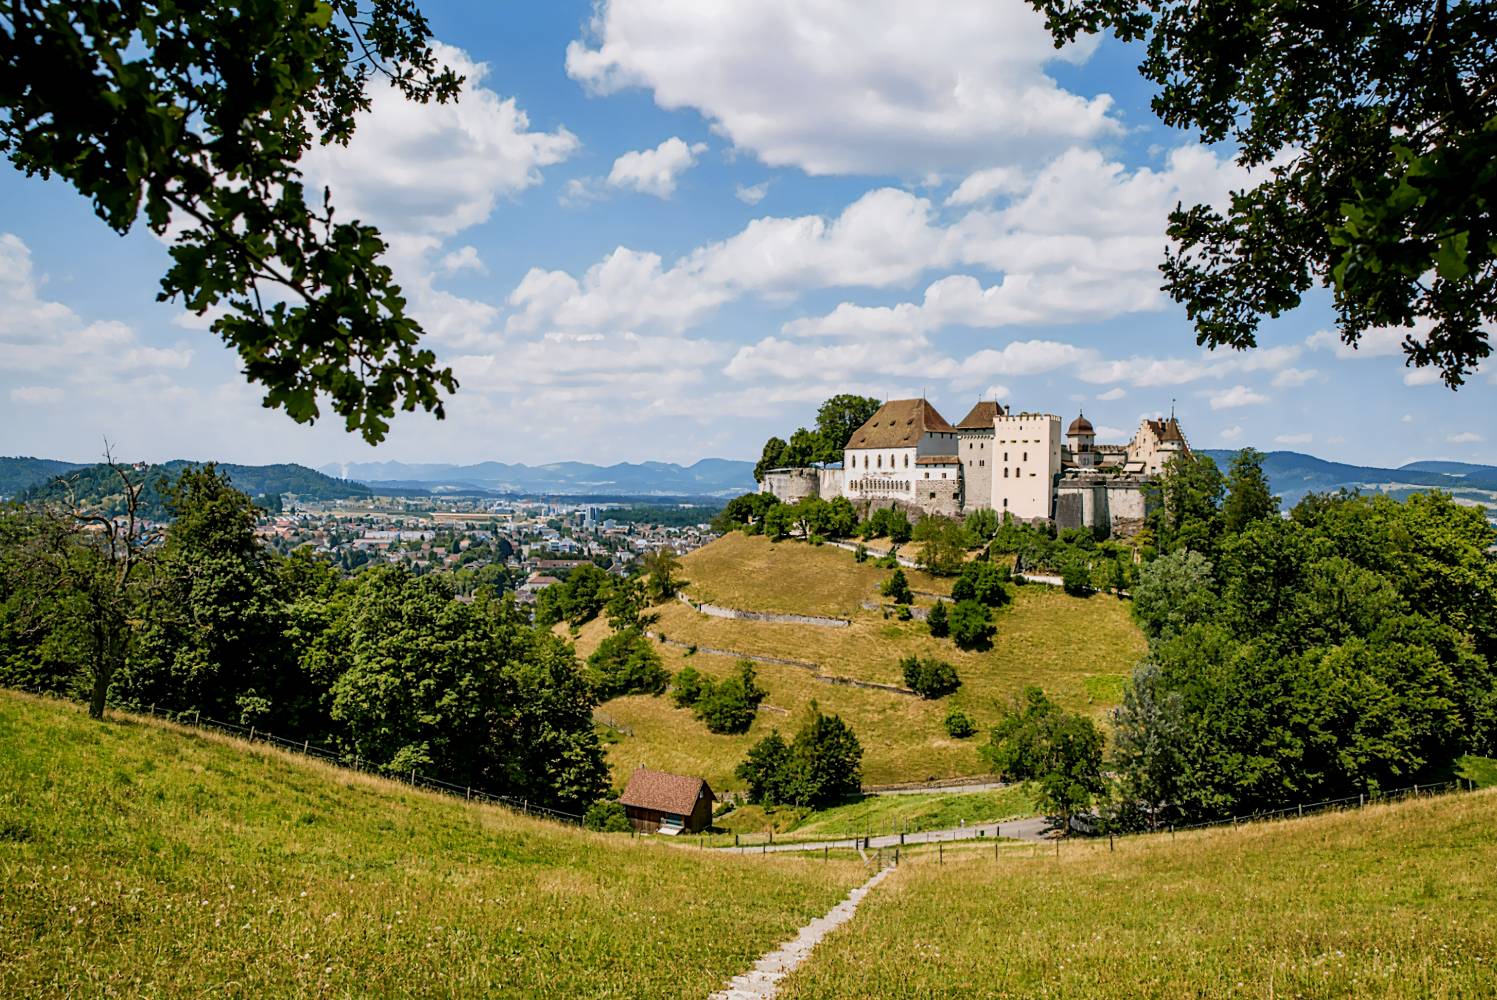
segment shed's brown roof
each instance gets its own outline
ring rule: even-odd
[[[955,429],[924,398],[888,401],[866,422],[853,433],[846,447],[852,449],[865,448],[915,447],[926,432],[941,432],[954,433]]]
[[[994,430],[996,417],[1004,412],[1002,407],[994,401],[983,401],[976,404],[972,409],[956,426],[960,429],[975,429]]]
[[[916,460],[916,465],[949,465],[953,466],[959,464],[958,456],[954,455],[939,455],[918,457]]]
[[[683,816],[690,816],[699,798],[705,795],[710,803],[715,797],[704,778],[679,775],[639,767],[633,772],[620,800],[621,804]]]

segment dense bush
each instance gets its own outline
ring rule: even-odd
[[[860,532],[864,538],[888,537],[893,544],[899,545],[909,541],[912,535],[913,528],[904,512],[888,508],[872,512],[860,527]]]
[[[935,515],[922,518],[912,531],[912,539],[920,544],[918,560],[922,568],[931,573],[939,575],[953,575],[960,571],[966,559],[967,550],[976,544],[976,540],[960,521]]]
[[[673,703],[678,707],[692,707],[697,704],[705,687],[712,683],[693,667],[687,666],[677,673],[673,679],[670,692]]]
[[[1085,596],[1091,592],[1092,588],[1091,584],[1092,580],[1091,570],[1088,564],[1083,558],[1073,557],[1066,560],[1062,568],[1062,578],[1064,592],[1072,596]]]
[[[991,620],[989,609],[975,600],[968,599],[956,602],[949,616],[949,629],[951,637],[957,646],[965,650],[980,650],[990,647],[992,638],[996,630]]]
[[[949,635],[949,623],[947,603],[938,599],[936,603],[929,611],[927,617],[927,623],[931,636],[939,638],[943,638]]]
[[[938,699],[960,688],[961,682],[955,670],[949,663],[931,658],[921,658],[911,655],[900,660],[900,668],[906,686],[925,699]]]
[[[952,708],[945,717],[944,726],[947,733],[952,739],[967,739],[976,733],[976,725],[970,717],[960,709]]]
[[[1011,597],[1005,583],[1005,567],[1001,568],[988,560],[977,560],[964,565],[957,580],[953,583],[952,596],[955,601],[972,600],[991,608],[1001,607],[1010,602]]]
[[[584,816],[583,824],[586,829],[601,832],[628,833],[632,831],[632,825],[628,818],[625,807],[617,801],[598,801],[589,806]]]
[[[752,663],[746,660],[740,660],[736,674],[716,684],[704,678],[699,696],[694,706],[697,717],[703,721],[709,731],[715,734],[738,734],[747,732],[766,693],[758,687]]]
[[[898,604],[911,604],[914,598],[903,570],[896,564],[893,573],[881,586],[881,593]]]
[[[670,682],[670,676],[664,667],[659,655],[641,631],[630,629],[606,637],[587,661],[587,676],[600,702],[630,694],[660,695],[665,692]]]

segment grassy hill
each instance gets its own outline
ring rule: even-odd
[[[129,717],[94,724],[76,707],[0,691],[0,996],[292,996],[701,997],[718,988],[865,878],[861,863],[838,860],[732,857],[616,835],[592,834],[406,788],[256,746]]]
[[[1490,997],[1497,991],[1497,789],[1301,820],[1119,841],[1113,854],[1106,841],[1065,844],[1058,858],[1050,846],[1009,848],[996,860],[992,847],[946,852],[943,865],[930,852],[918,853],[862,905],[853,921],[824,940],[807,963],[782,985],[781,998],[1092,997]]]
[[[1123,682],[1145,650],[1144,639],[1130,619],[1127,604],[1107,595],[1073,598],[1054,588],[1035,585],[1017,588],[1014,604],[997,612],[994,648],[983,652],[962,652],[948,640],[933,639],[921,621],[902,622],[860,605],[878,599],[878,586],[890,573],[858,562],[845,550],[732,533],[682,558],[685,592],[693,598],[740,609],[847,617],[853,624],[843,629],[710,618],[676,601],[661,607],[657,631],[676,643],[813,662],[826,674],[886,684],[903,684],[897,661],[906,654],[935,655],[954,664],[964,683],[951,697],[932,702],[892,692],[831,685],[802,668],[762,663],[754,665],[768,697],[749,733],[741,736],[714,736],[686,710],[674,708],[668,698],[630,696],[605,703],[601,714],[630,730],[609,747],[610,760],[620,778],[639,764],[706,776],[716,789],[740,786],[731,773],[750,745],[775,728],[790,733],[811,699],[848,721],[864,746],[864,783],[880,784],[979,774],[978,738],[956,740],[947,736],[942,722],[951,706],[960,707],[984,727],[997,720],[1000,704],[1026,684],[1039,684],[1066,706],[1099,715],[1120,699]],[[672,673],[689,664],[710,676],[723,677],[735,669],[736,658],[661,644],[658,649]],[[577,638],[578,652],[586,657],[609,632],[602,620],[585,625]],[[950,582],[907,570],[913,589],[949,593]]]

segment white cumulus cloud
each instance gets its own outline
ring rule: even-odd
[[[677,180],[681,174],[696,164],[698,156],[708,148],[705,143],[688,144],[679,137],[670,137],[652,149],[626,152],[616,159],[606,181],[612,187],[631,190],[667,200],[674,192]]]
[[[1044,70],[1057,59],[1082,60],[1094,46],[1090,41],[1057,54],[1040,16],[1026,5],[976,0],[948,0],[937,10],[896,0],[867,0],[863,3],[807,3],[787,0],[726,4],[702,3],[697,0],[601,0],[589,29],[591,38],[567,46],[566,71],[594,93],[605,94],[629,87],[648,88],[661,108],[696,108],[724,137],[773,166],[796,166],[812,174],[877,173],[911,176],[976,170],[1003,158],[1034,162],[1070,145],[1120,133],[1108,96],[1083,97],[1061,88]]]
[[[1238,384],[1210,396],[1209,404],[1212,410],[1228,409],[1261,404],[1268,401],[1268,397],[1252,390],[1245,385]]]

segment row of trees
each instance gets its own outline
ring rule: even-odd
[[[1203,819],[1361,793],[1448,776],[1462,753],[1497,754],[1497,534],[1480,509],[1460,506],[1444,493],[1415,494],[1401,503],[1385,496],[1309,496],[1282,518],[1261,474],[1261,456],[1244,451],[1224,477],[1205,456],[1176,459],[1163,477],[1154,528],[1162,554],[1144,566],[1133,592],[1133,613],[1149,640],[1148,656],[1136,671],[1114,720],[1114,767],[1120,779],[1120,801],[1139,823]]]
[[[212,466],[187,470],[161,490],[173,519],[161,539],[143,537],[129,519],[79,517],[64,509],[0,507],[0,683],[89,698],[95,714],[102,715],[106,702],[217,718],[335,747],[352,759],[395,772],[417,770],[562,809],[578,810],[607,790],[608,773],[590,716],[599,695],[567,643],[531,623],[513,601],[484,586],[462,601],[445,573],[418,577],[396,567],[377,567],[349,579],[303,549],[283,557],[258,544],[255,505]],[[121,482],[136,490],[126,470],[119,470]]]

